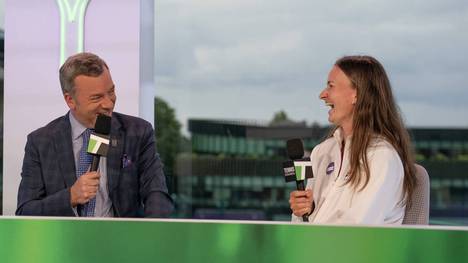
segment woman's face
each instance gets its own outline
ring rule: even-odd
[[[342,127],[347,135],[352,134],[353,112],[354,104],[356,103],[357,95],[356,89],[352,87],[351,81],[349,79],[339,67],[333,66],[328,76],[327,86],[320,94],[320,98],[330,107],[328,121],[338,126]]]

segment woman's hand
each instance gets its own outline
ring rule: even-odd
[[[313,197],[312,190],[308,190],[302,191],[297,190],[290,193],[290,200],[289,198],[290,207],[292,211],[295,216],[301,217],[304,215],[309,215],[312,211],[313,201]]]

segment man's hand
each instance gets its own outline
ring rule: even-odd
[[[303,215],[307,215],[311,213],[312,209],[313,195],[311,190],[306,190],[304,191],[294,191],[290,193],[290,200],[289,198],[290,207],[292,211],[295,216],[302,217]]]
[[[91,199],[95,197],[99,187],[99,182],[100,174],[97,172],[87,172],[78,178],[77,180],[71,188],[70,195],[71,193],[71,204],[73,208],[79,204],[85,204]]]

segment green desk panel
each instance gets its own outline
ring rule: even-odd
[[[240,222],[159,220],[84,220],[12,218],[1,218],[0,223],[0,262],[137,262],[325,262],[451,262],[468,262],[468,232],[466,228],[455,229],[443,228],[412,228],[323,226],[288,224],[275,224],[256,222]]]

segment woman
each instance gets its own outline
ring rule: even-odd
[[[306,191],[293,191],[290,195],[290,206],[293,212],[293,221],[302,221],[302,215],[309,215],[309,221],[317,223],[360,224],[402,224],[404,212],[415,185],[415,171],[409,136],[404,126],[392,94],[390,83],[384,68],[375,58],[368,56],[347,56],[338,60],[330,71],[326,88],[320,93],[320,97],[330,109],[328,113],[328,119],[335,127],[330,137],[314,148],[311,155],[314,178],[308,181]]]

